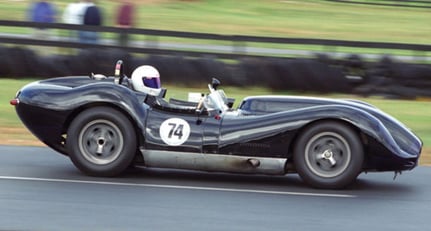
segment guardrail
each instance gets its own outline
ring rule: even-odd
[[[150,47],[143,44],[131,44],[127,46],[121,46],[114,43],[101,42],[97,44],[86,44],[58,37],[44,40],[27,37],[6,34],[0,35],[0,42],[8,44],[32,45],[58,47],[75,48],[118,48],[128,52],[137,53],[172,55],[180,55],[195,57],[209,55],[215,57],[227,59],[233,59],[241,57],[252,57],[283,56],[283,54],[254,54],[246,49],[248,43],[294,45],[317,45],[323,47],[327,50],[335,51],[339,47],[361,48],[382,49],[403,50],[412,51],[413,56],[427,56],[427,52],[431,52],[431,45],[396,43],[333,40],[327,39],[312,39],[292,38],[270,37],[247,36],[241,35],[229,35],[189,32],[171,31],[147,29],[133,28],[124,29],[115,27],[76,25],[59,23],[40,23],[24,21],[20,21],[0,20],[0,27],[15,27],[38,28],[57,29],[70,31],[85,30],[118,34],[121,33],[127,33],[131,35],[141,35],[150,36],[157,41],[159,37],[166,37],[222,41],[229,41],[232,43],[230,51],[222,50],[215,52],[212,50],[205,50],[205,46],[202,46],[198,49],[204,51],[194,51],[186,47],[183,49],[163,49],[154,43]]]
[[[378,6],[382,6],[401,7],[424,8],[431,8],[431,1],[421,0],[388,0],[374,1],[354,0],[326,0],[326,1],[342,3],[357,4],[367,5]]]

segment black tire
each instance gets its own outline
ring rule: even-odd
[[[95,107],[81,112],[72,122],[68,130],[67,135],[66,147],[69,153],[70,158],[75,166],[87,175],[103,177],[108,177],[115,176],[123,172],[132,162],[136,153],[137,148],[136,133],[129,119],[122,113],[112,108],[106,107]]]
[[[295,167],[298,173],[303,180],[310,185],[317,188],[332,189],[339,189],[347,186],[354,182],[362,170],[364,158],[363,146],[357,133],[349,127],[340,122],[320,122],[309,127],[302,132],[295,144],[294,151],[294,159]]]

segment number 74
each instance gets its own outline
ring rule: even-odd
[[[182,138],[183,134],[184,125],[182,124],[172,123],[168,123],[169,126],[171,126],[171,128],[169,132],[168,137],[170,139],[174,137],[172,136],[177,136],[179,140],[180,139]]]

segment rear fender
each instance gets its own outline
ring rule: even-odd
[[[128,117],[135,126],[136,132],[142,139],[145,128],[145,120],[149,106],[144,103],[145,95],[140,95],[123,86],[101,83],[97,88],[84,86],[85,87],[79,87],[71,91],[68,98],[65,103],[69,105],[73,109],[65,121],[63,131],[66,132],[70,124],[77,114],[78,114],[86,109],[96,106],[100,106],[104,105],[112,107],[120,111]]]

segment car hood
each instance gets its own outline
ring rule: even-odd
[[[308,107],[326,105],[340,105],[358,107],[368,111],[369,110],[379,110],[374,106],[362,101],[350,99],[334,99],[313,97],[297,96],[251,96],[244,99],[239,108],[243,113],[248,114],[252,114],[256,115],[265,114],[289,110],[300,109]]]

